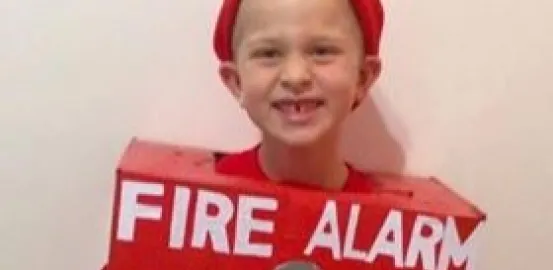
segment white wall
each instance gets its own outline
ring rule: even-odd
[[[218,81],[210,40],[219,0],[185,1],[125,1],[91,0],[71,1],[5,0],[0,2],[0,175],[2,194],[0,198],[0,269],[35,270],[98,269],[106,255],[114,165],[125,145],[133,135],[162,140],[223,149],[240,149],[255,141],[256,133]],[[550,80],[553,67],[553,2],[544,0],[472,0],[456,1],[428,0],[408,1],[390,0],[386,2],[388,21],[384,44],[385,73],[371,100],[354,117],[348,137],[358,142],[360,147],[347,146],[352,157],[362,165],[372,168],[437,175],[487,211],[490,217],[481,269],[548,269],[553,237],[553,198],[553,85]]]

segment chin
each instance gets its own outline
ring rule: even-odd
[[[321,140],[323,134],[319,132],[305,131],[299,131],[301,132],[295,131],[297,132],[290,132],[279,134],[275,136],[279,141],[288,146],[293,147],[301,147],[299,148],[307,147],[318,144]]]
[[[329,135],[334,132],[330,122],[318,122],[307,126],[299,127],[295,127],[278,124],[274,125],[268,125],[262,126],[262,132],[269,138],[281,144],[292,147],[308,147],[316,145],[320,145],[321,141],[326,141],[331,142],[327,139],[334,136]]]

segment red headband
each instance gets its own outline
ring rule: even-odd
[[[364,36],[365,51],[368,54],[378,55],[381,35],[384,22],[384,12],[380,0],[350,0],[355,11]],[[214,47],[216,54],[220,61],[227,61],[232,59],[232,42],[233,30],[240,3],[240,0],[222,0],[224,1],[220,11],[214,35]]]

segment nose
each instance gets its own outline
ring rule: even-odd
[[[283,66],[282,65],[280,84],[281,82],[281,87],[287,90],[295,92],[301,92],[305,91],[311,87],[312,83],[312,75],[310,67],[308,62],[302,57],[298,55],[292,55],[287,58]]]

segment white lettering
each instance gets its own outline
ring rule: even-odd
[[[209,233],[212,243],[213,250],[220,253],[229,254],[230,252],[226,227],[234,213],[233,203],[228,197],[223,194],[207,191],[199,190],[198,193],[194,223],[194,231],[191,245],[195,248],[201,249],[205,247],[207,237]],[[217,214],[212,216],[208,215],[208,207],[211,206],[217,207]]]
[[[172,223],[171,221],[170,236],[169,247],[173,249],[180,249],[184,247],[184,242],[186,226],[186,219],[188,216],[190,200],[190,189],[185,187],[176,187],[173,204]]]
[[[328,201],[325,207],[321,218],[304,252],[305,256],[310,256],[316,247],[322,247],[331,249],[334,260],[341,260],[340,240],[337,216],[336,201]],[[324,232],[328,224],[330,231],[328,232]]]
[[[453,217],[448,217],[443,238],[442,249],[441,249],[438,263],[437,270],[448,270],[451,261],[456,267],[461,267],[466,261],[466,270],[475,270],[476,259],[475,257],[479,238],[479,234],[482,229],[483,223],[479,224],[465,242],[462,245],[459,237],[455,220]]]
[[[374,262],[378,255],[381,255],[393,257],[395,267],[399,268],[403,267],[403,261],[402,216],[402,212],[393,209],[388,215],[369,253],[367,261],[371,263]],[[393,239],[389,240],[390,234]]]
[[[140,218],[146,220],[161,220],[162,209],[158,206],[147,205],[138,203],[138,198],[140,195],[159,196],[163,196],[164,188],[162,184],[144,183],[129,181],[122,181],[118,223],[117,234],[117,240],[130,242],[134,241],[135,229],[137,219]]]
[[[238,204],[238,208],[236,224],[235,246],[234,253],[241,255],[248,255],[262,257],[272,257],[273,247],[271,244],[250,243],[250,239],[252,231],[268,233],[269,234],[274,232],[274,222],[270,221],[255,219],[253,217],[253,210],[277,211],[277,200],[270,198],[264,198],[245,196],[240,196]]]
[[[439,219],[425,216],[418,216],[415,222],[407,255],[406,257],[405,266],[414,268],[420,255],[423,267],[424,270],[434,270],[436,262],[436,246],[443,236],[443,232],[444,226]],[[426,236],[423,236],[424,227],[430,229],[430,234]]]
[[[344,258],[358,260],[362,261],[368,256],[367,253],[360,250],[356,250],[354,247],[355,238],[357,229],[360,210],[360,206],[356,204],[351,207],[346,234],[344,246]]]

